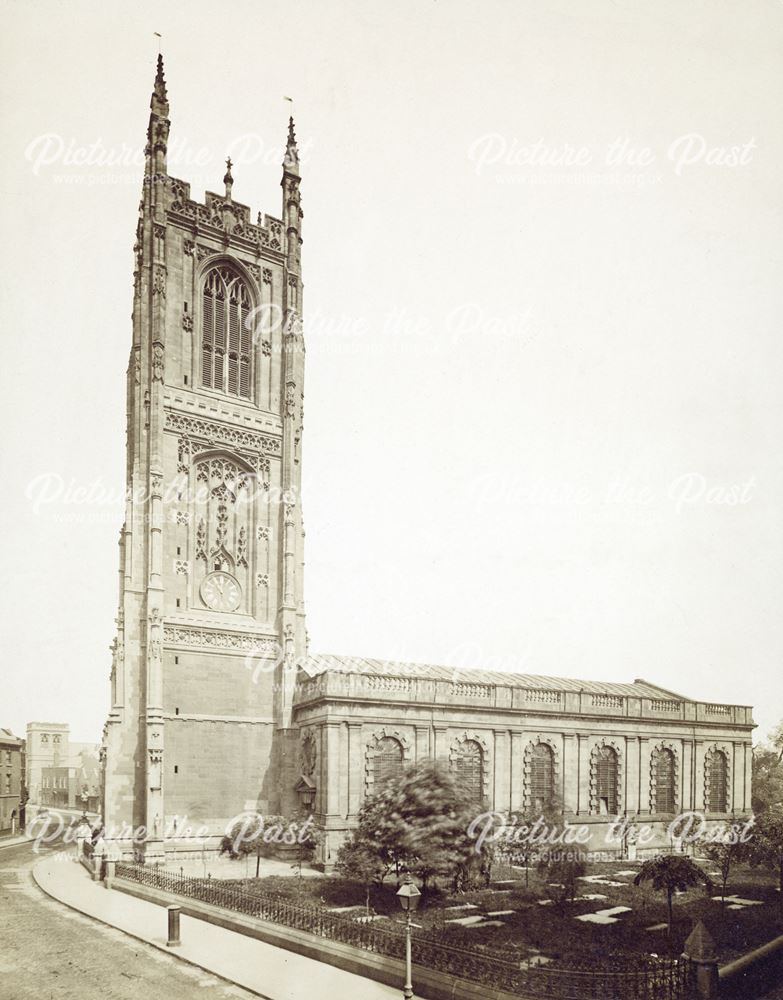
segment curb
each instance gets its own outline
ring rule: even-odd
[[[34,843],[33,838],[22,837],[13,839],[9,838],[10,842],[4,843],[0,839],[0,850],[12,848]]]
[[[193,960],[185,957],[174,949],[165,945],[157,944],[129,931],[124,930],[92,914],[78,906],[58,898],[39,881],[36,872],[39,863],[33,866],[30,873],[35,884],[46,896],[59,904],[103,925],[111,928],[134,940],[141,942],[200,970],[227,984],[237,987],[264,1000],[276,1000],[252,988],[228,978]]]

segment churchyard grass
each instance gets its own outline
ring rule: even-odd
[[[539,954],[555,958],[600,958],[680,954],[685,940],[697,920],[703,920],[716,942],[721,962],[726,962],[782,933],[783,923],[778,916],[776,891],[773,877],[757,869],[738,867],[730,880],[728,895],[744,902],[722,906],[719,895],[708,896],[701,886],[675,897],[672,939],[666,934],[666,899],[648,886],[633,886],[634,865],[620,861],[589,865],[574,902],[561,904],[552,899],[555,894],[533,870],[526,889],[524,871],[496,865],[490,888],[452,894],[445,886],[430,890],[425,906],[416,913],[415,923],[432,935],[456,946],[490,952],[509,959],[525,959]],[[279,895],[357,918],[365,917],[365,886],[333,875],[320,878],[297,879],[279,876],[222,880],[252,892]],[[382,886],[370,890],[370,909],[379,926],[401,919],[393,876]],[[576,919],[619,907],[629,908],[609,915],[604,923]]]

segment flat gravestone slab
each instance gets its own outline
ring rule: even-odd
[[[482,922],[484,919],[483,915],[473,915],[459,918],[453,918],[446,921],[446,923],[451,923],[463,926],[470,926],[474,924]]]
[[[453,906],[443,907],[444,911],[452,911],[474,909],[478,908],[475,904],[465,903],[464,904],[452,905]]]
[[[645,930],[650,931],[655,931],[667,929],[667,923],[663,922],[646,927]]]
[[[363,911],[364,907],[360,905],[352,905],[354,906],[341,907],[329,908],[327,912],[340,913],[346,913],[354,911]]]
[[[624,882],[611,881],[607,876],[596,874],[598,875],[584,876],[579,877],[580,880],[590,883],[604,886],[617,887],[622,887],[628,884]]]
[[[508,909],[504,910],[488,911],[487,914],[489,916],[501,916],[514,914],[516,911],[512,909]]]
[[[598,924],[611,924],[619,921],[619,914],[630,911],[631,907],[619,906],[609,908],[592,913],[576,916],[575,919]]]

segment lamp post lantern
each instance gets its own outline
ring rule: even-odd
[[[410,1000],[414,997],[412,985],[411,938],[411,915],[416,909],[419,903],[420,893],[409,873],[407,874],[403,883],[397,893],[401,906],[406,916],[406,937],[405,942],[406,964],[406,979],[403,988],[403,994],[404,1000]]]

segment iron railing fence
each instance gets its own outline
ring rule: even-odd
[[[449,945],[417,929],[413,938],[413,961],[420,966],[523,996],[533,996],[540,1000],[682,1000],[687,996],[690,979],[689,964],[685,958],[627,959],[597,963],[591,960],[556,960],[540,966],[526,960],[511,961],[501,955]],[[145,886],[192,899],[362,949],[369,952],[398,959],[404,959],[405,940],[403,926],[380,927],[373,921],[358,920],[314,906],[295,902],[285,896],[255,893],[213,880],[185,876],[141,864],[116,863],[116,876]]]

